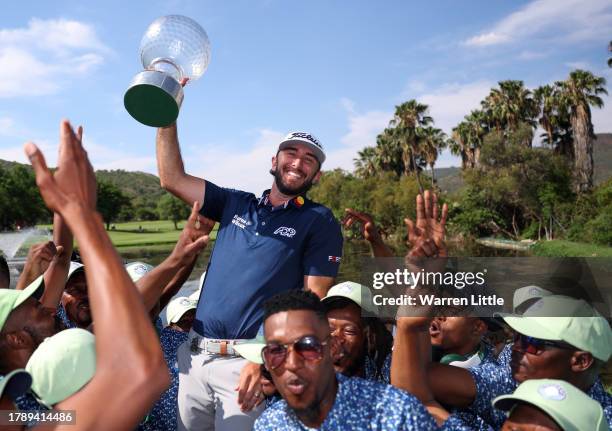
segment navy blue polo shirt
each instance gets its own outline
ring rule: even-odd
[[[336,277],[338,271],[342,250],[342,236],[340,226],[328,208],[301,197],[292,200],[283,205],[272,207],[267,200],[268,190],[258,199],[254,194],[220,187],[206,180],[204,203],[200,211],[203,216],[219,222],[219,228],[207,271],[193,327],[196,332],[208,338],[223,339],[247,339],[255,337],[263,318],[263,303],[273,295],[287,290],[303,288],[304,275]]]

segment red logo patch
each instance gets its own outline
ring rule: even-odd
[[[328,256],[328,260],[329,262],[340,263],[341,259],[341,257],[333,256]]]

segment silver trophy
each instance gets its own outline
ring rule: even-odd
[[[145,70],[135,76],[124,96],[124,106],[133,118],[146,125],[156,127],[164,127],[173,123],[177,118],[184,95],[181,80],[194,81],[203,75],[207,68],[210,57],[210,47],[208,37],[204,29],[196,22],[188,17],[177,15],[159,17],[149,26],[141,41],[140,50],[141,61]]]

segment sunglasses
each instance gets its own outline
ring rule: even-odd
[[[520,350],[529,354],[538,355],[542,353],[547,347],[552,347],[569,350],[575,350],[574,347],[566,343],[540,339],[532,337],[517,333],[515,333],[513,339],[514,344],[520,346]]]
[[[290,343],[285,344],[275,343],[267,344],[262,351],[262,357],[266,366],[270,370],[274,370],[283,364],[286,358],[291,347],[304,361],[317,361],[321,359],[323,348],[328,342],[329,337],[323,341],[319,341],[315,336],[305,336]]]

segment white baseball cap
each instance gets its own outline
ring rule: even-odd
[[[197,301],[193,300],[188,297],[177,297],[170,302],[167,307],[167,316],[168,324],[175,323],[179,321],[184,314],[188,311],[193,309],[197,309]]]
[[[154,269],[152,265],[142,262],[137,261],[135,262],[131,262],[125,265],[126,270],[134,283],[138,281],[141,278],[147,273]]]
[[[279,145],[279,151],[294,143],[304,144],[310,147],[313,151],[320,165],[322,165],[326,158],[323,146],[318,139],[311,134],[304,132],[297,131],[295,132],[291,132],[283,139]]]

